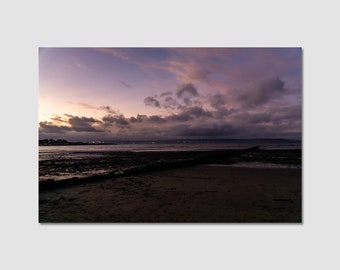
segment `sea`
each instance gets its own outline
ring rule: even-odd
[[[300,140],[270,139],[256,139],[252,140],[197,140],[163,141],[134,141],[116,142],[112,144],[61,145],[39,146],[39,181],[49,180],[53,179],[55,181],[73,178],[85,178],[94,175],[111,174],[114,172],[120,173],[127,169],[143,166],[148,163],[158,162],[161,159],[172,159],[176,158],[175,153],[185,152],[206,151],[237,149],[245,149],[250,147],[259,146],[263,150],[280,150],[301,149],[302,145]],[[161,154],[166,152],[167,155]]]

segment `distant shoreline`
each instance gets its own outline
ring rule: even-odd
[[[39,146],[63,146],[82,145],[116,145],[116,143],[97,142],[70,142],[66,140],[62,139],[55,140],[53,139],[45,139],[43,140],[39,140]]]
[[[165,140],[167,139],[143,140],[115,140],[109,141],[111,140],[105,141],[78,141],[76,142],[72,141],[68,141],[64,139],[39,139],[39,146],[52,146],[83,145],[107,145],[130,144],[160,144],[173,143],[184,144],[189,143],[187,144],[194,143],[229,143],[227,142],[234,143],[245,143],[243,142],[253,143],[256,145],[260,145],[264,142],[269,143],[269,142],[273,143],[277,142],[284,143],[302,143],[301,139],[295,139],[273,138],[254,138],[250,139],[171,139]]]

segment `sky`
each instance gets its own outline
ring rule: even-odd
[[[39,139],[49,138],[82,141],[189,139],[236,139],[269,138],[301,139],[302,125],[302,48],[72,48],[50,48],[39,48]]]

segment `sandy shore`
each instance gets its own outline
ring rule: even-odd
[[[239,168],[201,165],[193,167],[177,169],[104,180],[97,182],[43,191],[39,192],[39,222],[125,222],[197,222],[201,223],[212,222],[254,222],[258,223],[269,222],[301,222],[302,218],[301,209],[301,169],[279,169]]]

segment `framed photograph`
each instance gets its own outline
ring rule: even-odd
[[[302,223],[302,48],[288,47],[243,47],[237,48],[209,47],[127,47],[123,48],[111,47],[88,48],[80,47],[40,47],[39,52],[39,223],[234,223]]]

